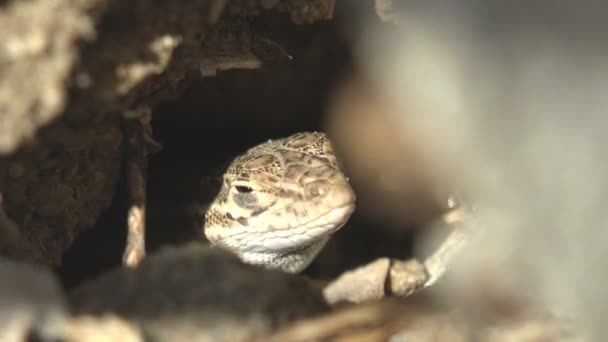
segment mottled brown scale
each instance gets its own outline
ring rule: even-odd
[[[214,209],[211,209],[207,211],[206,216],[206,222],[209,222],[209,224],[217,225],[221,226],[229,223],[230,221],[227,216],[223,213],[219,211]]]
[[[228,197],[228,189],[224,187],[222,187],[219,193],[216,197],[216,201],[223,203],[224,203],[227,201]]]
[[[272,140],[251,148],[232,162],[225,174],[222,188],[206,215],[205,234],[212,244],[228,249],[239,255],[243,261],[289,272],[298,272],[308,265],[330,236],[346,222],[354,209],[355,195],[340,169],[331,143],[325,134],[316,132],[296,133],[284,139]]]

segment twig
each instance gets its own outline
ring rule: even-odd
[[[135,267],[142,261],[146,254],[145,245],[146,188],[148,162],[147,155],[160,149],[160,145],[152,139],[152,130],[150,125],[151,113],[149,107],[142,107],[136,111],[127,113],[124,122],[125,134],[127,138],[127,148],[126,167],[128,186],[130,198],[130,206],[127,219],[128,225],[127,242],[123,256],[123,265],[130,267]]]
[[[424,265],[428,274],[428,278],[424,285],[426,287],[433,285],[446,271],[448,266],[453,259],[468,243],[476,232],[470,208],[463,206],[457,206],[450,198],[450,205],[451,210],[444,214],[443,221],[453,229],[448,236],[435,252],[424,261]]]

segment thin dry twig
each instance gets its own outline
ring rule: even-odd
[[[136,267],[144,258],[146,254],[145,247],[145,225],[146,203],[146,193],[147,171],[148,163],[147,156],[151,153],[158,151],[161,146],[152,139],[152,131],[150,123],[151,117],[151,113],[150,108],[146,107],[138,109],[136,118],[126,118],[124,127],[127,138],[127,149],[126,168],[130,201],[130,206],[127,219],[128,225],[127,243],[123,257],[123,265],[130,267]]]
[[[463,205],[457,205],[450,198],[449,205],[451,209],[443,215],[442,219],[444,223],[450,226],[452,230],[448,236],[436,251],[424,261],[424,265],[429,276],[424,285],[426,287],[433,285],[446,271],[450,263],[454,258],[469,242],[476,232],[475,224],[469,208]]]
[[[433,285],[445,273],[454,257],[464,248],[475,234],[477,229],[469,208],[461,205],[457,205],[451,198],[448,204],[449,210],[442,216],[442,221],[449,226],[452,230],[448,236],[434,253],[423,262],[414,258],[405,261],[380,258],[370,263],[346,272],[323,288],[323,293],[326,301],[332,305],[343,301],[357,303],[378,300],[389,295],[394,295],[406,297],[425,287]]]

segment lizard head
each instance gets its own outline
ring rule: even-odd
[[[252,148],[232,162],[224,176],[222,188],[207,212],[205,218],[205,234],[211,243],[227,249],[237,254],[245,262],[290,272],[299,272],[309,264],[334,232],[344,225],[354,210],[355,195],[347,179],[341,171],[331,143],[324,133],[313,132],[309,133],[298,133],[283,139],[268,141]]]

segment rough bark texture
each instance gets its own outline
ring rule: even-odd
[[[81,232],[94,225],[101,212],[108,207],[114,195],[124,157],[120,117],[129,115],[142,105],[153,106],[171,96],[175,96],[194,79],[200,78],[201,68],[222,70],[241,67],[250,60],[274,60],[287,58],[280,46],[252,29],[252,19],[271,10],[288,13],[294,21],[310,23],[331,17],[332,1],[278,1],[244,2],[208,1],[139,1],[126,3],[118,1],[75,1],[59,2],[40,0],[25,2],[8,2],[0,10],[0,42],[4,51],[0,55],[0,155],[5,155],[0,161],[0,191],[4,196],[4,211],[20,228],[19,246],[8,246],[5,253],[53,266],[60,266],[62,255]]]

